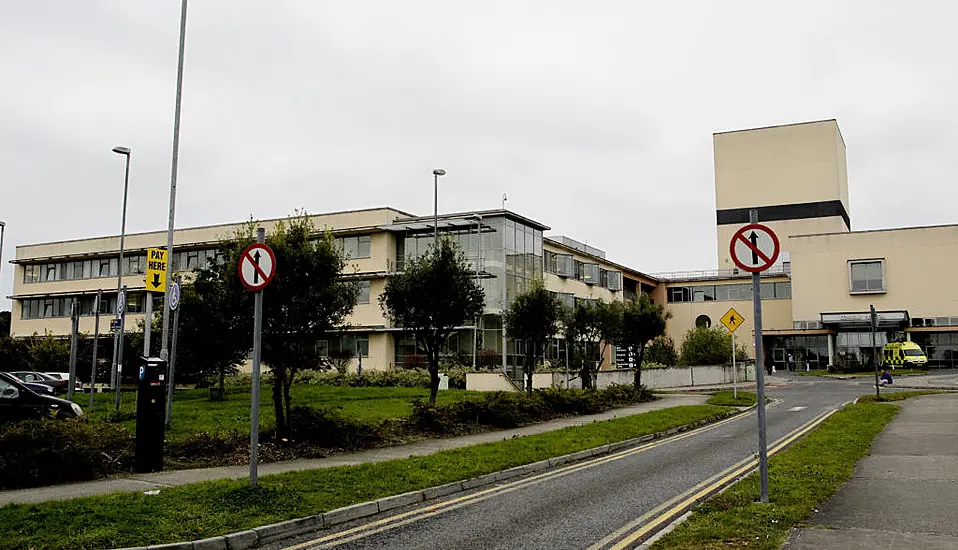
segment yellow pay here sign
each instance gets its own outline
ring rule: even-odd
[[[744,321],[744,317],[739,314],[734,308],[730,308],[721,319],[722,324],[731,332],[734,332]]]
[[[167,250],[160,248],[149,248],[147,251],[147,265],[145,282],[147,291],[154,292],[165,293],[166,289]]]

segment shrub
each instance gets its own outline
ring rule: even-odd
[[[427,371],[421,370],[406,370],[384,371],[366,370],[361,376],[356,373],[327,372],[307,371],[300,373],[294,383],[323,386],[352,387],[396,387],[429,388],[429,376]]]
[[[661,336],[654,339],[647,347],[642,368],[650,368],[645,366],[645,362],[657,363],[662,365],[671,366],[676,365],[679,359],[674,342],[670,337]]]
[[[433,406],[417,400],[410,422],[412,427],[422,431],[436,433],[457,433],[475,425],[497,428],[510,428],[562,416],[598,413],[614,407],[650,400],[653,396],[644,388],[637,391],[631,385],[625,386],[614,385],[603,390],[553,389],[537,390],[530,396],[518,393],[497,392],[485,394],[480,398]]]
[[[308,443],[327,448],[356,449],[373,445],[382,440],[382,434],[379,426],[368,422],[352,418],[348,418],[336,411],[327,408],[300,406],[293,406],[292,411],[292,437],[299,443]]]
[[[0,488],[10,489],[93,479],[129,470],[134,450],[133,436],[121,427],[109,424],[95,424],[80,420],[39,419],[4,425],[0,425]]]
[[[703,327],[698,327],[687,332],[681,347],[681,365],[716,365],[727,364],[731,362],[731,336],[727,331],[720,327],[707,328]],[[736,350],[736,357],[741,360],[748,356],[743,346]]]
[[[444,371],[449,377],[449,389],[466,389],[466,373],[474,371],[469,367],[452,367],[454,368],[449,368]]]

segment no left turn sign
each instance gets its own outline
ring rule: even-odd
[[[238,266],[238,271],[242,284],[250,291],[259,291],[269,284],[275,275],[276,261],[273,251],[265,244],[258,243],[248,246],[241,255]]]
[[[766,226],[759,224],[749,224],[739,229],[733,236],[730,245],[730,255],[735,264],[740,268],[751,273],[756,273],[764,271],[771,267],[778,258],[780,250],[780,243],[774,232]]]

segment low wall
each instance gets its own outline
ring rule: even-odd
[[[643,385],[649,389],[657,389],[681,387],[732,384],[732,365],[712,366],[678,367],[650,369],[643,369],[641,375]],[[466,389],[474,391],[518,391],[502,372],[468,372],[466,376]],[[561,371],[546,371],[533,373],[533,388],[539,388],[559,387],[582,388],[581,382],[576,373]],[[614,385],[629,385],[633,383],[634,373],[632,369],[601,370],[597,374],[597,387],[601,389]],[[755,380],[754,364],[736,366],[736,382],[746,382]]]

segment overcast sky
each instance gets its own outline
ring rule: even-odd
[[[549,225],[553,230],[606,250],[610,259],[647,272],[715,268],[715,224],[711,137],[713,132],[836,117],[847,145],[852,226],[856,229],[956,222],[958,128],[955,8],[950,2],[823,1],[819,2],[640,2],[422,2],[194,0],[189,7],[176,222],[179,227],[283,216],[300,207],[312,213],[388,205],[423,216],[432,212],[432,168],[445,167],[439,202],[441,211],[497,208],[505,191],[510,209]],[[120,144],[133,148],[128,232],[166,229],[180,1],[35,0],[6,3],[0,21],[0,219],[8,222],[0,282],[0,308],[9,308],[14,245],[119,233],[124,159],[110,150]]]

